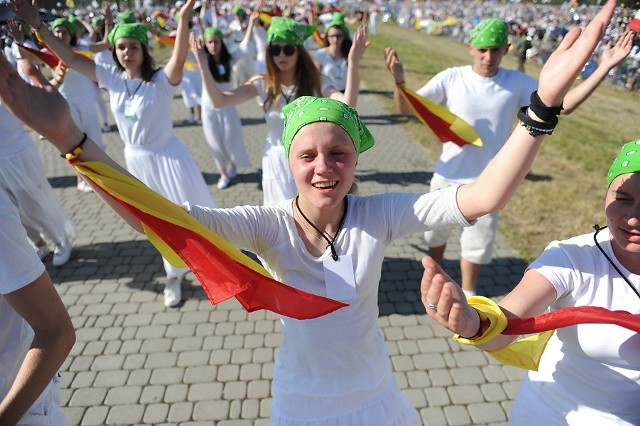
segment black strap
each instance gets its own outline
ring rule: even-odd
[[[328,247],[330,247],[332,257],[334,261],[338,261],[338,255],[336,250],[334,246],[334,243],[339,233],[343,226],[346,216],[348,208],[348,199],[346,196],[344,199],[344,211],[336,232],[334,236],[330,239],[327,234],[316,227],[304,214],[299,207],[298,196],[296,196],[295,201],[296,207],[299,213],[306,222],[314,228],[323,238],[328,244]]]

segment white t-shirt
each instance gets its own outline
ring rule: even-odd
[[[347,72],[347,61],[343,58],[335,58],[329,54],[327,48],[320,48],[315,55],[315,60],[321,65],[321,73],[329,79],[338,90],[344,92],[346,86]]]
[[[517,425],[563,424],[578,425],[640,425],[640,334],[616,325],[584,324],[557,330],[545,349],[538,372],[529,371],[527,379],[522,385],[511,415],[511,423]],[[557,301],[550,307],[551,311],[573,306],[594,306],[640,314],[640,300],[594,244],[593,232],[563,241],[553,241],[530,266],[548,279],[557,290]],[[598,233],[598,241],[601,247],[636,288],[640,290],[640,276],[630,272],[617,260],[612,250],[608,229]]]
[[[342,230],[338,234],[334,244],[338,256],[351,256],[356,286],[356,299],[348,301],[349,306],[317,319],[299,320],[282,317],[282,340],[275,367],[273,389],[307,396],[338,397],[358,391],[372,390],[387,376],[390,368],[387,347],[377,326],[378,310],[378,289],[385,250],[394,239],[436,227],[469,225],[459,210],[456,201],[457,186],[443,190],[427,194],[391,193],[369,196],[348,196],[348,207]],[[329,248],[319,259],[309,253],[299,235],[294,221],[292,201],[288,200],[275,206],[257,207],[246,206],[227,209],[208,209],[196,206],[191,207],[190,212],[199,221],[237,247],[255,253],[268,270],[276,279],[293,287],[318,295],[328,296],[323,260],[332,261]],[[420,285],[416,281],[416,292]]]
[[[520,107],[530,104],[530,94],[538,88],[536,80],[518,71],[501,68],[494,77],[483,77],[474,72],[470,66],[449,68],[437,74],[416,93],[443,106],[473,127],[483,141],[484,146],[480,147],[468,144],[461,147],[451,142],[444,143],[442,152],[436,165],[434,175],[449,181],[460,183],[469,183],[476,179],[504,144],[512,132],[514,120]]]
[[[4,295],[22,288],[32,282],[44,272],[44,266],[29,243],[15,206],[11,203],[4,191],[0,191],[0,325],[0,401],[5,397],[14,380],[34,337],[33,331],[26,321],[19,315],[15,311],[6,300]]]

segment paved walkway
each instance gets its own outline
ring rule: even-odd
[[[65,414],[73,425],[179,424],[184,425],[267,425],[270,412],[270,387],[275,355],[280,341],[278,316],[268,312],[246,313],[235,300],[212,307],[197,281],[189,274],[183,285],[184,304],[178,309],[166,309],[163,304],[164,273],[160,256],[145,238],[136,234],[91,194],[77,192],[72,171],[44,142],[39,144],[46,171],[58,195],[78,225],[79,233],[71,261],[62,268],[51,267],[50,257],[44,261],[77,329],[77,342],[61,370],[64,379],[62,399]],[[450,334],[425,316],[419,293],[420,259],[427,249],[419,234],[395,241],[384,264],[379,296],[380,313],[379,325],[389,345],[393,367],[399,384],[418,409],[424,425],[506,424],[510,408],[524,371],[501,365],[478,350],[461,347],[450,338]],[[359,167],[360,191],[364,194],[391,191],[427,191],[432,165],[418,145],[408,139],[396,117],[387,115],[379,106],[379,94],[363,92],[358,109],[378,141],[372,150],[361,157]],[[244,123],[244,138],[254,167],[241,171],[236,183],[224,191],[216,189],[218,176],[200,127],[176,125],[177,136],[187,145],[203,173],[218,205],[262,204],[259,163],[266,131],[259,107],[251,101],[239,109]],[[524,265],[499,237],[494,263],[482,270],[481,293],[491,296],[503,294],[521,275]],[[105,135],[109,153],[122,163],[122,144],[116,131]],[[450,241],[445,268],[457,278],[456,241]],[[178,97],[174,99],[174,123],[181,123],[188,113]]]

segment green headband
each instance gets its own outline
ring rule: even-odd
[[[341,29],[345,39],[349,39],[350,37],[349,31],[346,25],[345,20],[345,14],[338,12],[333,13],[332,21],[327,24],[325,28],[325,33],[326,35],[331,27],[337,27]]]
[[[288,158],[292,141],[299,130],[306,125],[317,122],[330,122],[338,125],[344,129],[350,137],[358,154],[362,153],[372,147],[375,142],[371,133],[360,119],[356,110],[344,103],[330,98],[321,98],[310,96],[302,96],[283,107],[282,111],[284,115],[284,126],[282,138],[286,153]]]
[[[307,38],[312,35],[316,28],[316,25],[309,25],[301,24],[290,18],[274,17],[273,18],[267,32],[267,41],[269,44],[274,43],[279,43],[295,45],[302,45]]]
[[[612,181],[617,177],[623,174],[630,173],[636,173],[640,172],[640,140],[637,140],[626,143],[622,148],[620,152],[613,162],[609,170],[607,177],[607,189],[611,186]]]
[[[509,45],[508,34],[508,27],[507,22],[501,19],[492,18],[481,21],[471,32],[471,46],[477,48],[500,47]]]
[[[118,14],[118,19],[120,24],[126,24],[135,23],[137,20],[134,12],[132,11],[126,11]]]
[[[110,45],[114,46],[117,40],[123,38],[128,38],[137,40],[146,48],[148,41],[147,35],[148,25],[139,23],[126,23],[122,24],[117,24],[111,31],[108,36],[108,40]]]
[[[68,31],[71,36],[74,36],[76,31],[74,25],[68,20],[64,18],[57,18],[52,22],[51,26],[51,30],[53,31],[58,27],[62,26],[63,27]]]
[[[224,39],[224,35],[221,30],[216,27],[209,27],[204,30],[204,31],[203,35],[205,39],[210,36],[216,36],[222,40]]]

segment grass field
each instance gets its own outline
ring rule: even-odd
[[[604,226],[603,202],[605,193],[605,176],[611,162],[624,142],[640,138],[640,93],[632,93],[608,84],[602,84],[592,96],[573,114],[562,117],[554,135],[547,138],[527,178],[501,217],[500,230],[515,250],[527,261],[537,257],[549,241],[589,232],[594,222]],[[370,37],[371,45],[366,53],[361,66],[362,88],[389,93],[383,105],[391,113],[396,113],[392,98],[393,80],[386,69],[383,57],[384,47],[389,46],[396,48],[405,66],[407,87],[417,90],[435,74],[446,67],[469,64],[471,60],[466,46],[454,40],[424,34],[390,25],[381,25],[376,36]],[[412,137],[424,147],[429,157],[435,161],[440,151],[440,143],[426,126],[414,119],[405,125]],[[502,64],[508,68],[516,68],[516,57],[507,56]],[[527,64],[527,72],[535,77],[541,68],[533,64]]]

